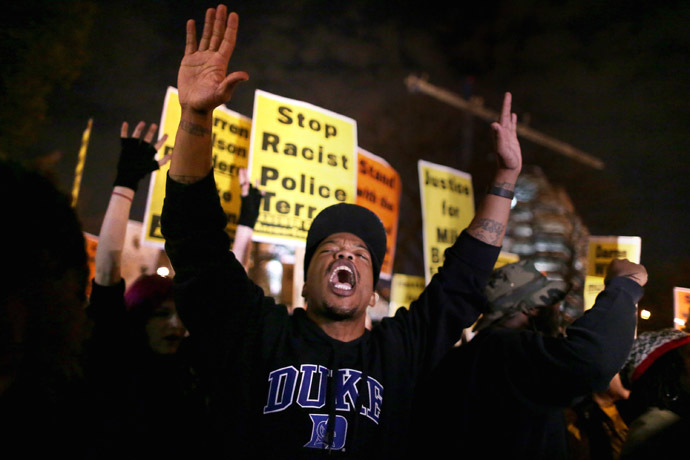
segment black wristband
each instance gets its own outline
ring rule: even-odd
[[[487,193],[490,194],[496,195],[502,197],[512,200],[514,197],[514,191],[499,187],[495,186],[493,186],[488,189]]]

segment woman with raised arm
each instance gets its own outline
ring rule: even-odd
[[[169,160],[169,155],[156,161],[154,157],[168,135],[164,135],[152,145],[157,126],[153,123],[147,128],[143,121],[137,124],[131,136],[126,122],[121,125],[121,151],[110,201],[102,224],[95,261],[96,266],[88,312],[95,325],[88,353],[87,374],[93,393],[93,436],[89,447],[95,456],[130,456],[134,450],[143,456],[173,456],[198,454],[205,444],[195,441],[193,446],[184,442],[191,437],[203,439],[205,422],[207,418],[205,397],[196,378],[196,372],[183,345],[188,333],[177,314],[172,296],[172,279],[154,274],[142,274],[127,290],[121,272],[121,260],[132,201],[142,178]]]

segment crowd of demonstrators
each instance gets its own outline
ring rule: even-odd
[[[599,295],[593,308],[562,331],[559,306],[570,288],[564,281],[550,280],[536,269],[534,262],[528,259],[504,266],[494,271],[485,289],[489,308],[476,325],[477,333],[469,342],[452,350],[421,387],[414,416],[419,452],[442,454],[446,446],[434,440],[451,439],[469,455],[486,455],[491,458],[538,459],[568,459],[567,431],[563,410],[589,394],[606,389],[627,358],[634,337],[636,321],[636,306],[648,277],[643,266],[624,260],[615,260],[610,265],[605,290]],[[446,423],[428,424],[430,420],[441,420],[448,417]]]
[[[297,309],[289,316],[287,309],[263,294],[229,250],[229,239],[223,230],[225,221],[212,175],[211,140],[212,110],[228,100],[238,84],[249,77],[245,72],[225,73],[235,42],[239,19],[222,5],[207,12],[203,33],[198,44],[193,20],[188,22],[185,54],[177,77],[181,116],[172,155],[161,222],[167,250],[175,271],[176,304],[203,363],[204,376],[210,383],[213,417],[219,424],[227,454],[245,458],[307,458],[331,454],[362,458],[399,458],[405,455],[410,432],[408,422],[412,396],[419,378],[429,371],[478,317],[486,301],[482,289],[497,259],[509,214],[512,191],[521,167],[521,156],[516,134],[516,117],[510,113],[510,94],[506,94],[501,120],[495,127],[499,148],[494,192],[485,196],[471,224],[446,253],[444,266],[412,305],[368,331],[365,326],[367,308],[375,303],[374,288],[385,252],[386,234],[380,219],[366,208],[344,203],[325,208],[313,221],[306,240],[304,297],[307,309]]]
[[[68,199],[51,181],[14,163],[0,160],[0,190],[2,214],[14,225],[5,225],[3,287],[0,297],[0,428],[3,452],[23,452],[23,458],[67,454],[74,458],[316,458],[329,455],[353,458],[399,458],[447,456],[449,447],[458,455],[523,459],[633,459],[670,454],[687,427],[690,410],[690,335],[672,328],[635,335],[636,307],[648,278],[644,266],[621,259],[610,262],[605,288],[591,309],[563,330],[559,305],[571,286],[546,278],[529,259],[493,270],[503,240],[522,158],[510,93],[505,94],[499,121],[492,124],[496,141],[497,165],[492,185],[468,227],[446,251],[444,264],[414,303],[371,326],[366,310],[377,302],[375,289],[386,250],[386,234],[379,217],[362,206],[342,203],[324,208],[313,221],[306,238],[303,296],[307,308],[290,311],[267,296],[247,274],[250,244],[263,194],[240,172],[242,207],[232,251],[212,169],[211,136],[213,109],[229,101],[237,85],[249,77],[243,72],[226,73],[238,31],[238,18],[223,5],[207,10],[202,35],[197,43],[195,21],[187,21],[186,44],[177,79],[181,117],[171,158],[154,159],[166,136],[152,142],[158,126],[139,122],[130,136],[128,123],[121,125],[121,150],[116,177],[100,233],[90,299],[86,299],[88,269],[83,232]],[[127,288],[119,270],[131,205],[141,179],[170,160],[161,225],[175,278],[144,274]],[[458,344],[464,330],[476,322],[475,334]]]

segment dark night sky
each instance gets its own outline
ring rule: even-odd
[[[651,272],[647,303],[660,303],[670,319],[670,289],[675,285],[690,287],[690,212],[690,155],[688,151],[690,60],[690,2],[598,1],[537,1],[460,2],[452,8],[439,6],[442,2],[317,1],[295,0],[288,2],[252,0],[227,5],[240,14],[240,35],[231,69],[248,71],[252,80],[240,87],[228,107],[250,117],[255,88],[314,104],[357,119],[360,146],[388,160],[402,175],[404,201],[400,226],[416,228],[399,238],[396,271],[421,275],[421,246],[416,162],[419,158],[469,171],[480,183],[493,164],[489,157],[490,133],[487,122],[472,121],[473,156],[462,156],[461,148],[464,114],[427,96],[408,93],[403,81],[408,74],[427,74],[430,82],[455,92],[482,97],[487,107],[498,109],[504,90],[512,91],[518,117],[530,120],[530,126],[602,159],[607,167],[599,172],[526,141],[522,143],[525,164],[541,165],[550,181],[566,188],[590,233],[642,236],[642,261]],[[62,151],[58,179],[68,190],[82,132],[90,116],[94,123],[78,209],[86,231],[97,233],[107,203],[118,152],[119,126],[123,120],[159,122],[166,86],[176,86],[176,70],[183,53],[185,19],[196,18],[199,32],[205,8],[214,4],[190,1],[98,1],[81,73],[69,88],[57,89],[48,97],[48,122],[41,126],[37,149]],[[143,192],[137,195],[131,218],[142,219],[145,199]]]

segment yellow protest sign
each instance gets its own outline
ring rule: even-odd
[[[607,272],[607,268],[611,261],[615,259],[627,259],[635,263],[640,263],[641,243],[641,238],[629,236],[590,236],[588,242],[587,267],[584,290],[584,307],[586,311],[593,306],[597,296],[604,288],[604,282]]]
[[[214,175],[222,206],[228,218],[227,232],[234,237],[241,204],[241,194],[238,176],[240,168],[248,168],[248,156],[251,122],[248,118],[222,106],[215,109],[213,113],[212,148]],[[163,248],[164,240],[160,230],[160,217],[163,205],[166,178],[170,162],[153,173],[152,172],[143,226],[143,242],[148,245]],[[165,155],[172,152],[181,114],[177,90],[169,86],[166,93],[159,130],[159,136],[166,132],[169,137],[160,149]]]
[[[400,199],[402,187],[399,174],[383,159],[359,147],[357,162],[358,160],[357,191],[356,203],[373,211],[381,220],[387,233],[387,251],[381,269],[381,279],[390,279],[392,275],[397,236]]]
[[[258,220],[254,229],[254,240],[295,245],[304,245],[307,233],[313,219],[324,207],[341,202],[355,203],[356,188],[357,129],[354,120],[307,103],[285,98],[258,90],[255,94],[253,116],[253,127],[250,145],[250,175],[252,182],[259,181],[260,188],[265,192]]]
[[[687,324],[690,313],[690,288],[674,287],[673,291],[674,299],[674,326],[676,329],[683,330]]]
[[[392,275],[391,284],[391,290],[389,306],[389,316],[393,316],[399,307],[409,308],[410,303],[417,299],[424,289],[426,284],[424,276],[415,276],[396,273]]]
[[[474,201],[471,175],[455,169],[422,160],[418,160],[418,167],[420,186],[420,193],[422,205],[425,276],[427,284],[443,263],[444,251],[455,242],[458,236],[469,224],[474,216]]]

